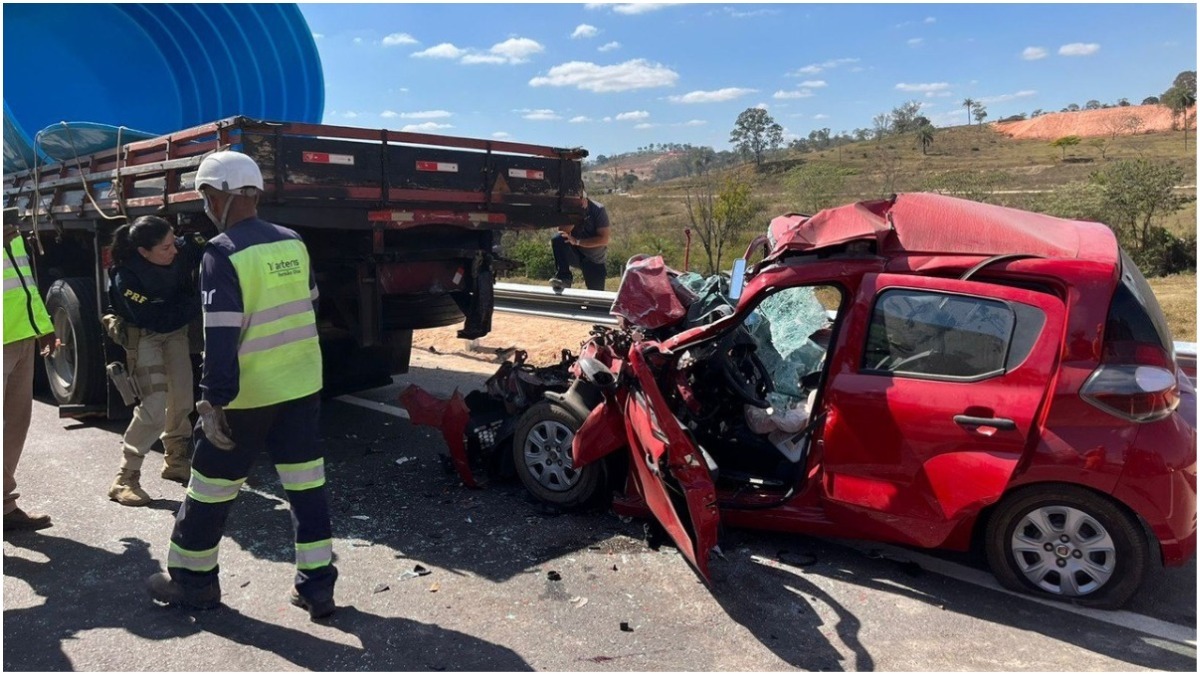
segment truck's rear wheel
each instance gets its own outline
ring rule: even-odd
[[[452,296],[448,294],[436,295],[388,295],[383,297],[383,327],[388,330],[405,330],[433,328],[452,325],[464,321],[464,316]]]
[[[61,345],[53,355],[43,360],[51,392],[59,405],[85,405],[103,402],[106,390],[100,323],[95,303],[96,293],[94,280],[83,277],[61,279],[53,283],[47,293],[45,304]]]

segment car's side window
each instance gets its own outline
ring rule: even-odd
[[[1017,318],[1012,306],[1005,302],[977,297],[907,289],[891,289],[883,292],[876,298],[861,369],[865,372],[953,380],[976,380],[1004,373]]]

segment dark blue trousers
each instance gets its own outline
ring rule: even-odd
[[[228,516],[240,488],[261,451],[266,450],[275,465],[290,503],[296,548],[295,587],[302,597],[314,602],[331,598],[338,571],[332,563],[332,540],[328,494],[325,486],[323,458],[317,443],[320,406],[319,394],[262,408],[225,411],[236,447],[228,452],[213,446],[197,427],[191,480],[185,500],[177,515],[168,560],[168,572],[175,581],[185,586],[205,587],[218,582],[217,554]]]
[[[551,239],[552,250],[556,269],[556,277],[569,287],[573,283],[572,266],[579,267],[583,275],[586,287],[590,290],[604,290],[607,272],[605,263],[592,261],[584,254],[580,248],[567,243],[566,239],[559,234],[555,234]]]

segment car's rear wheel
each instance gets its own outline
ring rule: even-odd
[[[519,420],[512,444],[515,472],[528,491],[538,499],[563,509],[576,509],[592,504],[600,495],[606,482],[604,461],[596,462],[577,469],[573,466],[572,445],[576,431],[582,426],[583,420],[566,407],[549,401],[543,401],[529,409]]]
[[[1003,586],[1059,600],[1100,608],[1116,608],[1124,604],[1139,588],[1149,564],[1150,550],[1146,534],[1134,517],[1107,498],[1082,488],[1062,484],[1036,487],[1014,494],[1001,503],[988,522],[985,547],[990,567]]]

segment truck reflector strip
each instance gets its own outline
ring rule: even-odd
[[[458,172],[458,164],[454,163],[430,161],[424,161],[418,160],[416,163],[416,169],[419,171],[442,172]]]
[[[535,180],[544,180],[544,172],[539,170],[531,170],[510,168],[507,173],[508,177]]]
[[[340,165],[353,166],[355,162],[353,155],[335,154],[305,151],[302,154],[302,159],[305,163],[328,164],[336,164]]]
[[[368,222],[384,222],[414,224],[436,223],[440,224],[449,223],[469,225],[474,224],[503,224],[507,222],[507,216],[502,213],[440,211],[422,210],[387,210],[385,211],[372,211],[368,213]]]

